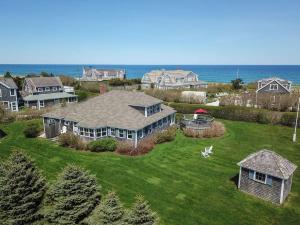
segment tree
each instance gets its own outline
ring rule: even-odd
[[[137,196],[136,199],[136,201],[131,212],[128,217],[128,223],[131,225],[154,225],[158,224],[158,222],[159,218],[157,217],[156,213],[151,210],[150,207],[149,203],[141,196]]]
[[[6,73],[5,71],[4,77],[7,78],[11,78],[12,76],[10,72],[8,70]]]
[[[50,189],[47,195],[45,215],[48,222],[55,224],[63,224],[67,225],[76,224],[80,222],[88,216],[96,206],[98,204],[100,197],[97,191],[96,177],[92,176],[86,171],[79,167],[72,165],[68,165],[58,177],[57,181]]]
[[[93,225],[121,225],[125,224],[124,220],[125,216],[125,212],[119,199],[116,193],[115,192],[111,192],[106,195],[106,196],[104,200],[96,209],[91,216],[87,221],[88,224]]]
[[[37,170],[30,158],[20,151],[14,151],[6,162],[2,163],[0,167],[0,224],[6,225],[31,224],[42,218],[40,211],[41,204],[46,190],[46,183],[44,179]]]
[[[236,78],[238,79],[232,80],[231,79],[232,87],[234,90],[238,90],[242,88],[242,84],[244,84],[243,80],[240,78]]]

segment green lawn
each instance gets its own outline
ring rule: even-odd
[[[249,154],[263,148],[273,149],[296,164],[300,166],[300,142],[295,144],[291,143],[292,128],[241,122],[223,121],[227,129],[227,133],[224,137],[216,139],[198,140],[185,137],[179,133],[175,141],[159,145],[148,155],[140,157],[134,157],[120,156],[113,153],[98,153],[81,152],[60,147],[50,141],[42,139],[26,139],[22,133],[24,122],[20,122],[1,126],[9,135],[0,141],[0,158],[6,158],[12,149],[22,149],[32,156],[38,166],[49,181],[53,181],[65,165],[69,163],[77,164],[91,171],[97,176],[98,181],[102,186],[102,193],[112,189],[116,191],[127,206],[133,202],[135,195],[142,194],[149,200],[153,208],[160,216],[162,224],[171,225],[224,224],[228,225],[247,224],[297,224],[300,220],[300,174],[298,169],[294,177],[292,190],[287,201],[283,206],[277,206],[263,201],[238,191],[232,178],[237,174],[239,169],[236,163]],[[207,145],[214,145],[215,154],[211,158],[207,159],[200,157],[200,151]]]

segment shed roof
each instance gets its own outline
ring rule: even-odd
[[[72,97],[76,97],[78,95],[69,94],[71,93],[61,92],[57,92],[55,93],[51,93],[35,95],[30,95],[23,97],[23,100],[26,101],[36,101],[41,100],[39,101],[54,99],[59,99]]]
[[[59,77],[28,77],[24,79],[27,81],[25,82],[29,82],[36,87],[44,87],[61,86],[61,87],[63,86],[61,81]]]
[[[289,161],[278,154],[270,150],[263,149],[246,157],[246,158],[237,164],[240,166],[249,169],[253,170],[273,176],[283,179],[288,179],[292,173],[296,170],[297,166]]]
[[[90,128],[105,127],[107,126],[125,129],[136,130],[141,129],[171,114],[175,113],[175,110],[170,107],[163,105],[161,111],[147,117],[145,117],[144,113],[131,106],[140,106],[145,107],[161,103],[161,100],[149,96],[141,92],[119,91],[111,91],[101,95],[90,99],[82,103],[69,105],[63,108],[58,109],[43,115],[44,117],[63,118],[67,120],[78,122],[79,126]]]
[[[13,89],[18,89],[18,88],[13,79],[12,78],[0,77],[0,82],[4,84],[4,86],[8,86],[6,87]]]

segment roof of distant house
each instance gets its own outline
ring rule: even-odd
[[[18,89],[18,88],[13,79],[12,78],[0,77],[0,82],[5,86],[12,89]]]
[[[246,157],[245,159],[238,163],[239,166],[252,170],[253,170],[270,175],[276,177],[283,179],[288,179],[292,173],[296,170],[297,166],[289,161],[278,154],[274,152],[269,150],[263,149]]]
[[[101,95],[90,99],[84,102],[77,104],[73,104],[63,107],[43,115],[45,117],[58,118],[78,122],[78,126],[89,128],[110,127],[114,127],[124,129],[136,130],[141,129],[163,118],[176,112],[175,110],[170,107],[163,105],[161,111],[146,117],[144,114],[144,110],[139,110],[134,107],[146,107],[162,103],[162,101],[141,92],[119,91],[111,91]]]
[[[61,81],[59,77],[27,77],[24,79],[28,82],[29,82],[36,87],[44,87],[61,86],[61,87],[63,86]]]
[[[271,77],[267,78],[264,78],[260,80],[257,81],[260,82],[268,83],[275,80],[279,82],[283,82],[292,83],[291,81],[287,80],[277,77]]]
[[[56,92],[54,93],[50,93],[35,95],[30,95],[23,97],[23,100],[26,101],[39,101],[56,99],[60,99],[73,97],[77,97],[77,95],[75,95],[65,92]]]
[[[84,72],[88,74],[96,73],[94,74],[99,75],[104,75],[102,74],[107,73],[107,75],[116,75],[114,74],[122,72],[125,73],[125,70],[123,69],[101,69],[88,67],[84,67]]]

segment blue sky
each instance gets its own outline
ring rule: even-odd
[[[0,0],[0,64],[12,63],[65,64],[198,64],[300,64],[300,0],[189,0],[90,0]]]

